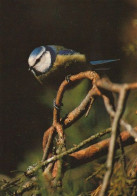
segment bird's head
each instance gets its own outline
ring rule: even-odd
[[[28,59],[29,69],[32,73],[36,75],[40,75],[47,72],[50,68],[52,65],[51,53],[50,52],[45,46],[41,46],[39,47],[34,49],[31,53]]]

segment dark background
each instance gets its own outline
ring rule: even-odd
[[[0,43],[1,51],[0,57],[1,81],[0,117],[1,121],[0,130],[0,173],[5,173],[9,174],[10,170],[16,169],[19,162],[23,161],[25,152],[41,146],[42,137],[44,132],[52,122],[52,100],[49,100],[50,107],[41,103],[39,96],[44,90],[47,95],[49,88],[55,87],[51,80],[45,89],[37,83],[28,71],[28,67],[27,60],[30,53],[34,48],[41,45],[54,44],[62,45],[69,48],[85,53],[93,60],[101,59],[120,58],[121,62],[114,66],[109,75],[112,81],[121,82],[135,81],[136,69],[137,65],[134,53],[131,59],[130,50],[127,43],[131,42],[133,43],[136,38],[136,28],[130,21],[136,17],[136,3],[133,1],[107,0],[96,1],[92,0],[42,0],[38,1],[34,0],[13,0],[11,1],[0,1],[1,7],[1,17],[2,21],[0,29],[1,33],[1,39]]]

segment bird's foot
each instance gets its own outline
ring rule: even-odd
[[[61,105],[57,105],[56,102],[55,98],[53,102],[53,107],[57,109],[58,110],[60,110],[61,106],[63,106],[62,102]]]
[[[65,79],[68,83],[72,80],[70,80],[71,74],[70,74],[66,76]]]

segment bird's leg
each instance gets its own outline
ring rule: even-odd
[[[53,107],[57,109],[58,110],[60,110],[61,106],[63,106],[63,103],[60,104],[62,105],[57,105],[56,102],[55,98],[53,101]]]
[[[70,74],[66,76],[65,79],[68,83],[72,80],[70,80],[71,74]]]

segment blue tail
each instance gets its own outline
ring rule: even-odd
[[[114,62],[119,60],[121,59],[113,59],[109,60],[104,60],[90,61],[91,66],[92,65],[98,65],[108,63]]]

